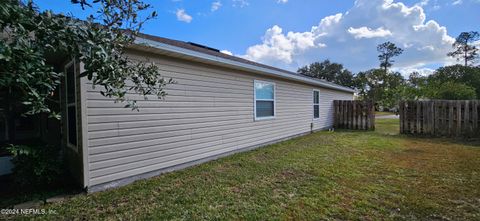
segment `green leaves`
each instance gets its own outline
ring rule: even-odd
[[[130,92],[138,93],[144,96],[155,95],[159,98],[165,97],[164,87],[174,81],[163,79],[154,63],[129,62],[123,53],[128,46],[133,43],[135,36],[141,28],[144,22],[156,16],[154,11],[144,19],[140,19],[138,15],[141,11],[149,9],[149,5],[137,0],[97,0],[89,1],[85,0],[71,1],[84,7],[97,6],[99,9],[97,15],[89,17],[88,21],[82,21],[60,15],[56,15],[49,11],[40,12],[31,1],[27,6],[20,5],[17,0],[8,0],[0,5],[0,30],[5,30],[0,37],[0,87],[11,88],[15,91],[16,99],[28,107],[27,114],[49,113],[53,116],[59,116],[50,109],[47,101],[58,88],[63,74],[60,66],[54,69],[53,63],[47,61],[47,57],[54,57],[55,63],[63,63],[75,58],[79,59],[84,65],[84,72],[80,73],[80,77],[86,77],[91,80],[94,86],[101,86],[103,96],[114,98],[118,102],[126,102],[128,107],[136,109],[136,101],[127,99],[126,94]],[[123,29],[133,30],[127,32]]]
[[[310,66],[305,66],[297,70],[297,73],[302,74],[307,76],[324,80],[348,87],[352,87],[356,85],[354,85],[354,76],[349,70],[344,68],[342,64],[337,63],[329,61],[328,59],[321,62],[315,62],[309,65]]]
[[[388,41],[377,46],[377,50],[380,54],[379,53],[378,58],[380,62],[380,67],[384,69],[387,73],[387,69],[392,66],[394,62],[393,58],[402,54],[403,53],[403,49],[398,47],[393,43]]]
[[[29,191],[43,189],[58,183],[63,178],[64,168],[62,161],[58,156],[60,149],[58,146],[38,145],[40,146],[27,146],[23,145],[19,146],[11,145],[7,149],[13,156],[12,164],[14,164],[13,175],[15,184],[23,191]]]
[[[480,39],[480,33],[478,32],[472,31],[470,32],[463,32],[457,37],[455,42],[451,45],[455,50],[456,51],[449,52],[447,55],[451,57],[457,58],[457,61],[463,60],[464,62],[464,66],[468,66],[470,61],[470,65],[476,61],[479,57],[478,50],[479,52],[479,50],[474,43]]]

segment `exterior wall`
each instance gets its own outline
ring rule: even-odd
[[[142,59],[147,56],[159,66],[164,76],[173,78],[178,83],[167,87],[168,94],[164,101],[151,97],[147,100],[133,93],[128,95],[138,100],[140,111],[133,111],[100,95],[97,90],[86,84],[86,108],[88,148],[88,171],[89,185],[94,186],[206,158],[259,145],[311,131],[311,123],[314,130],[331,127],[333,123],[333,99],[353,99],[353,94],[277,79],[267,78],[252,74],[153,55],[139,54],[131,52],[130,56],[137,59]],[[276,83],[276,119],[254,121],[254,80],[270,81]],[[320,89],[320,119],[313,120],[313,89]]]

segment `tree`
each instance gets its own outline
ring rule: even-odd
[[[475,60],[478,59],[478,51],[479,49],[474,45],[473,44],[480,39],[480,35],[478,32],[472,31],[470,32],[463,32],[457,37],[455,41],[452,45],[455,50],[454,51],[447,54],[448,56],[452,57],[457,58],[457,61],[463,60],[464,62],[464,66],[468,66],[468,62],[474,63]]]
[[[97,13],[88,17],[85,21],[62,15],[54,14],[50,11],[40,12],[32,1],[10,0],[2,0],[0,6],[0,90],[8,92],[7,98],[12,101],[7,109],[8,119],[9,142],[16,143],[15,137],[16,109],[20,102],[23,104],[21,114],[37,116],[42,113],[47,113],[52,117],[60,119],[54,95],[58,92],[63,75],[60,67],[55,62],[62,63],[76,59],[84,64],[84,71],[77,77],[87,77],[95,87],[99,87],[102,95],[126,103],[126,107],[137,108],[135,100],[130,100],[125,96],[129,91],[145,96],[154,95],[162,99],[166,94],[164,89],[167,84],[174,82],[170,79],[164,79],[156,65],[150,62],[129,60],[123,53],[133,43],[143,24],[156,16],[156,12],[146,13],[150,6],[139,0],[71,0],[73,4],[78,4],[82,7],[93,7],[98,9]],[[22,146],[12,145],[6,149],[13,154],[14,170],[14,180],[22,191],[26,190],[25,184],[34,189],[41,187],[55,187],[54,182],[62,179],[60,175],[65,167],[61,163],[65,158],[60,157],[62,153],[67,155],[59,145],[51,146],[45,144],[42,139],[33,141],[39,146]],[[0,151],[5,147],[0,146]]]
[[[144,15],[150,6],[139,0],[84,0],[78,1],[72,0],[72,3],[77,3],[84,7],[94,6],[99,9],[95,15],[91,15],[84,21],[62,15],[57,15],[49,11],[40,12],[33,2],[29,1],[25,4],[17,0],[4,0],[0,6],[0,88],[5,88],[12,92],[11,95],[28,107],[26,114],[49,113],[58,117],[52,110],[47,101],[59,86],[63,73],[55,69],[48,59],[52,55],[70,60],[77,59],[83,63],[85,71],[79,75],[92,81],[93,85],[102,88],[102,95],[113,98],[117,101],[126,102],[127,107],[137,108],[135,100],[130,100],[125,96],[128,91],[133,91],[144,96],[155,95],[162,99],[166,94],[163,87],[174,81],[165,79],[160,75],[158,67],[149,62],[136,62],[128,60],[124,55],[125,49],[133,43],[144,22],[156,17],[155,11]]]
[[[373,100],[378,106],[376,107],[392,108],[396,107],[398,103],[402,98],[402,91],[405,84],[405,80],[401,74],[397,72],[392,73],[386,72],[381,69],[373,69],[368,71],[358,73],[355,79],[358,89],[360,98],[366,100]]]
[[[423,76],[418,72],[411,72],[407,80],[402,94],[403,100],[417,100],[421,98],[426,98],[425,91],[428,84],[427,77]]]
[[[426,92],[431,98],[433,94],[435,94],[439,87],[445,83],[450,82],[461,84],[468,86],[472,88],[476,94],[476,98],[480,98],[480,67],[474,67],[459,65],[454,65],[452,66],[448,66],[439,68],[431,75],[427,78],[428,84],[428,92]]]
[[[379,53],[378,58],[380,62],[380,66],[386,73],[388,70],[388,68],[392,66],[394,62],[393,57],[399,56],[399,55],[403,53],[403,49],[397,47],[394,43],[390,42],[386,42],[377,46],[377,50],[380,54]]]
[[[476,99],[477,97],[475,90],[473,87],[460,83],[449,81],[441,84],[435,87],[435,90],[432,90],[433,94],[430,94],[430,98],[435,99],[457,100],[465,100]]]
[[[332,62],[325,60],[321,62],[315,62],[307,66],[298,69],[297,73],[311,77],[320,79],[335,83],[341,85],[349,87],[354,87],[354,76],[350,71],[343,67],[343,65],[338,63]]]

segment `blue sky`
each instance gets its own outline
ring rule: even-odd
[[[398,58],[396,68],[405,73],[414,70],[419,70],[426,73],[439,66],[456,62],[443,56],[451,49],[450,45],[453,38],[463,31],[480,31],[480,0],[402,0],[398,1],[386,0],[344,0],[340,1],[322,0],[172,0],[145,1],[150,3],[159,14],[158,18],[147,23],[142,32],[154,35],[204,44],[222,50],[227,50],[238,56],[287,69],[292,70],[311,62],[328,58],[344,65],[355,72],[377,67],[376,44],[386,41],[391,41],[404,48],[406,53]],[[93,10],[83,10],[78,6],[70,4],[68,0],[44,0],[36,2],[42,10],[50,9],[55,12],[72,13],[75,17],[83,18]]]

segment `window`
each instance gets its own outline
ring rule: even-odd
[[[2,147],[5,141],[6,143],[8,136],[8,132],[7,127],[8,129],[7,118],[7,99],[7,90],[4,88],[0,88],[0,144]],[[2,151],[0,147],[0,149],[0,156],[2,155],[1,153]]]
[[[254,105],[255,119],[267,119],[275,117],[275,84],[270,82],[254,81],[254,97],[255,101]]]
[[[313,117],[314,119],[318,119],[319,117],[319,90],[313,90]]]
[[[73,61],[67,65],[65,69],[65,91],[66,97],[65,95],[66,109],[67,141],[69,146],[76,150],[77,144],[77,120],[76,97],[76,89],[75,91],[76,85],[76,63],[77,62]]]

